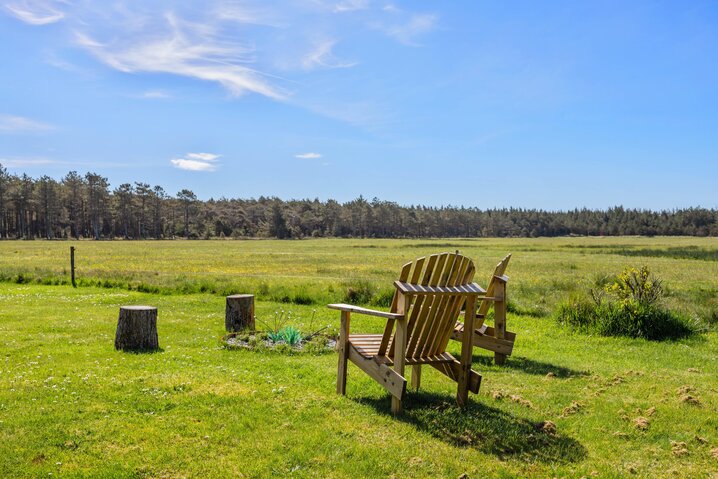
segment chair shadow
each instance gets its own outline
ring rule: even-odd
[[[523,357],[509,356],[504,364],[495,367],[512,369],[534,375],[546,375],[550,373],[559,378],[566,378],[574,376],[585,376],[590,375],[590,371],[575,370],[564,366],[560,366]],[[493,357],[481,355],[473,355],[472,360],[473,365],[491,366],[495,366]]]
[[[473,448],[501,459],[517,459],[529,462],[556,463],[572,463],[582,461],[587,455],[587,449],[577,440],[563,434],[545,432],[540,424],[473,400],[463,409],[458,407],[453,400],[444,395],[424,392],[408,393],[404,406],[404,410],[396,419],[409,424],[449,444],[459,447]],[[381,413],[390,415],[390,397],[384,396],[380,398],[361,398],[356,401],[371,406]]]

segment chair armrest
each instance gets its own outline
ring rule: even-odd
[[[346,304],[329,304],[328,308],[342,311],[361,314],[380,317],[388,319],[404,319],[404,314],[399,314],[387,312],[368,309],[352,305]]]

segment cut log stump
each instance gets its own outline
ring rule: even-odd
[[[151,351],[159,349],[157,329],[157,308],[149,306],[121,306],[120,310],[115,340],[115,349],[127,351]]]
[[[254,301],[254,295],[248,294],[238,294],[226,296],[226,303],[225,326],[227,332],[237,332],[246,329],[255,330]]]

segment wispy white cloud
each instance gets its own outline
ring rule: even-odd
[[[216,171],[217,166],[213,164],[199,161],[184,159],[172,159],[171,162],[176,168],[189,171],[204,171],[209,172]]]
[[[55,128],[51,125],[34,120],[25,117],[0,114],[0,133],[15,133],[38,132],[51,130]]]
[[[366,50],[361,47],[367,36],[392,38],[406,45],[416,46],[422,35],[436,29],[438,16],[398,8],[389,0],[315,0],[308,2],[289,0],[279,3],[256,0],[208,0],[98,3],[87,0],[0,0],[0,6],[21,22],[39,25],[55,22],[62,31],[62,38],[71,38],[74,46],[109,68],[129,74],[156,74],[154,85],[137,98],[154,99],[167,98],[165,75],[181,76],[221,87],[233,97],[252,94],[290,103],[337,120],[360,126],[379,124],[386,119],[377,116],[394,110],[374,97],[358,98],[346,88],[329,100],[324,89],[332,69],[343,69],[359,65]],[[50,50],[46,61],[56,67],[81,73],[80,69],[64,60],[69,57],[89,71],[89,64],[58,43],[62,56]],[[344,60],[338,52],[338,44],[358,57]],[[359,110],[346,112],[348,103]],[[329,17],[336,25],[326,25]]]
[[[139,97],[145,99],[167,99],[172,98],[172,95],[167,92],[163,90],[148,90],[143,92]]]
[[[368,9],[370,4],[369,0],[344,0],[334,5],[333,10],[335,13],[352,12],[350,11],[364,10]]]
[[[302,58],[302,65],[304,69],[309,70],[316,68],[349,68],[357,65],[357,62],[343,62],[338,60],[334,55],[332,50],[337,41],[331,40],[325,40],[320,42],[317,42],[312,50]]]
[[[47,49],[43,54],[44,60],[47,64],[59,69],[78,74],[84,77],[93,77],[89,70],[80,67],[68,61],[57,54],[58,53]]]
[[[0,158],[0,165],[10,168],[21,168],[41,166],[45,166],[60,163],[56,161],[51,159],[40,157],[13,157],[11,158]]]
[[[420,46],[416,38],[432,31],[436,28],[438,17],[433,14],[412,14],[408,20],[404,23],[388,25],[376,24],[376,28],[405,45],[412,46]]]
[[[244,24],[266,26],[278,28],[284,26],[282,22],[277,19],[277,15],[265,6],[259,7],[255,5],[251,5],[246,2],[222,2],[213,10],[218,19]]]
[[[217,160],[222,155],[218,155],[209,153],[187,153],[184,158],[178,158],[170,160],[170,163],[176,168],[189,171],[195,171],[212,172],[217,170],[218,166]]]
[[[42,0],[24,0],[16,2],[4,4],[4,8],[21,21],[31,25],[45,25],[57,22],[64,18],[66,15],[55,7],[57,2]]]
[[[323,155],[319,153],[311,152],[307,152],[309,153],[304,153],[295,155],[296,158],[303,159],[315,159],[322,158]]]
[[[146,32],[106,43],[98,41],[84,33],[77,31],[75,36],[78,45],[87,50],[105,64],[120,71],[128,73],[140,72],[159,73],[167,73],[220,83],[232,94],[238,96],[248,92],[257,93],[275,99],[282,99],[285,95],[275,88],[271,86],[264,75],[246,65],[253,63],[252,48],[219,38],[215,26],[185,22],[169,12],[162,23],[163,31],[157,32]]]
[[[222,156],[217,154],[207,153],[189,153],[185,156],[193,160],[196,160],[208,162],[213,162],[218,160]]]

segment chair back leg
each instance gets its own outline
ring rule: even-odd
[[[422,365],[418,364],[412,366],[412,374],[411,379],[412,383],[412,388],[416,391],[418,391],[420,387],[421,377],[421,366]]]
[[[494,294],[497,299],[494,303],[494,337],[501,340],[505,339],[506,327],[507,302],[506,291],[506,282],[502,280],[498,280],[494,290]],[[503,365],[507,358],[506,354],[495,352],[494,355],[494,362],[498,365]]]

